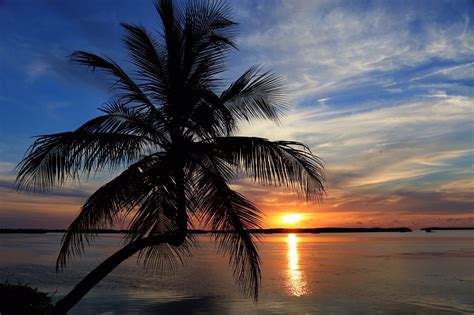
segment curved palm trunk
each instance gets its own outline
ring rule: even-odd
[[[45,314],[52,315],[61,315],[65,314],[76,304],[99,282],[122,262],[142,249],[146,248],[146,247],[170,242],[173,237],[169,235],[160,235],[137,240],[123,247],[104,261],[96,268],[92,271],[80,282],[64,297],[58,301],[52,309]]]

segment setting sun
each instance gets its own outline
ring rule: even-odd
[[[288,215],[284,215],[282,218],[282,222],[288,224],[293,224],[298,222],[303,218],[301,214],[290,214]]]

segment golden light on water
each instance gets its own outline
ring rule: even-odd
[[[293,224],[298,222],[302,220],[302,215],[300,214],[291,214],[287,215],[284,215],[282,218],[283,223],[288,224]]]
[[[289,234],[287,239],[288,245],[288,258],[287,283],[288,293],[293,296],[302,296],[307,294],[307,287],[302,270],[300,270],[299,258],[298,247],[298,237],[294,234]]]

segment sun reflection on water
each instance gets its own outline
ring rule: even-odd
[[[288,293],[293,296],[302,296],[307,294],[307,288],[303,273],[300,269],[298,249],[297,247],[298,241],[298,237],[294,234],[289,234],[287,239],[288,245],[288,258],[287,283]]]

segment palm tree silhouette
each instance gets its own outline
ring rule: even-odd
[[[137,253],[145,266],[166,269],[185,259],[192,249],[193,235],[187,231],[194,224],[223,233],[214,233],[219,249],[228,254],[237,280],[244,292],[257,300],[260,281],[260,261],[253,237],[247,230],[262,227],[261,212],[253,203],[231,188],[230,181],[237,178],[249,177],[259,184],[285,186],[308,199],[320,199],[324,192],[324,173],[321,161],[303,144],[291,141],[271,141],[262,138],[236,136],[239,122],[257,119],[268,119],[277,122],[286,102],[282,81],[274,74],[253,66],[228,87],[224,89],[218,76],[224,70],[226,53],[235,46],[234,38],[235,24],[231,19],[229,7],[223,2],[195,1],[179,7],[168,0],[162,0],[154,4],[161,20],[161,34],[153,36],[139,25],[121,24],[126,32],[125,40],[135,71],[131,77],[113,60],[87,52],[77,51],[70,56],[73,62],[106,72],[114,79],[115,94],[101,109],[104,114],[87,122],[74,131],[39,136],[18,165],[17,189],[42,191],[59,186],[67,181],[94,174],[106,168],[124,170],[121,174],[100,188],[89,197],[63,237],[56,267],[58,271],[63,270],[71,259],[82,254],[85,248],[97,235],[97,230],[128,219],[130,232],[125,236],[123,246],[88,275],[68,294],[55,305],[52,314],[64,314],[72,307],[94,286],[125,259]]]

